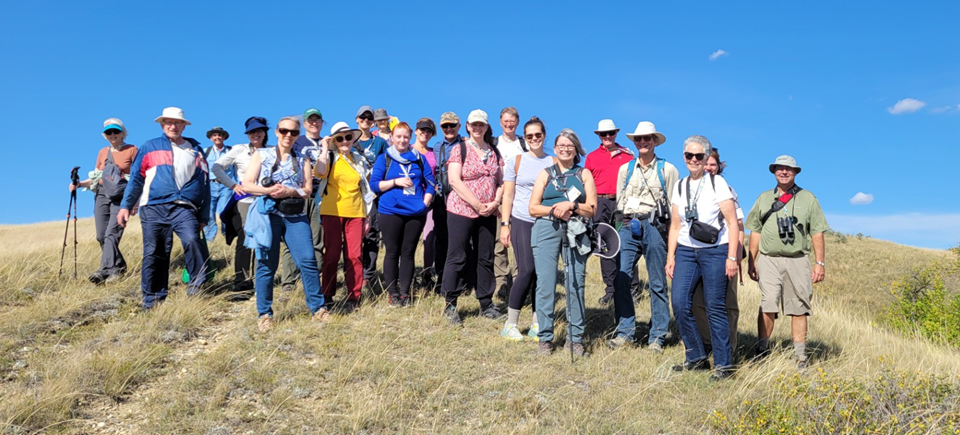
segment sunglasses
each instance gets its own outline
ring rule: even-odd
[[[298,136],[300,135],[300,130],[298,129],[294,129],[278,128],[277,130],[280,135],[283,136],[289,135]]]
[[[369,121],[373,121],[374,119],[372,115],[362,115],[358,117],[360,120]]]
[[[614,137],[618,134],[617,133],[616,131],[608,131],[604,132],[599,132],[598,135],[600,137]]]
[[[690,161],[691,161],[695,159],[700,162],[704,161],[705,157],[705,153],[694,153],[684,152],[684,156],[685,160]]]
[[[541,132],[537,132],[539,133],[526,134],[525,137],[528,140],[539,139],[543,138],[543,133]]]
[[[441,124],[441,128],[444,129],[454,129],[458,128],[459,124]]]
[[[657,136],[653,135],[645,135],[643,136],[638,136],[634,137],[634,141],[638,141],[637,142],[646,140],[651,141],[655,141]]]
[[[117,129],[109,129],[104,132],[104,134],[109,136],[112,135],[121,134],[122,132],[121,130]]]
[[[353,135],[351,134],[345,134],[347,135],[337,136],[335,138],[336,142],[341,143],[345,141],[348,142],[353,140]]]

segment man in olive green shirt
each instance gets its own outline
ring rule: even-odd
[[[750,230],[749,274],[752,279],[759,282],[761,293],[760,312],[758,316],[758,342],[756,356],[761,358],[769,354],[769,341],[782,300],[782,312],[791,318],[791,329],[795,353],[800,369],[807,366],[805,347],[807,331],[807,318],[812,312],[811,304],[813,284],[824,280],[824,232],[829,228],[818,201],[812,193],[795,185],[795,176],[802,171],[793,158],[784,154],[768,167],[777,180],[777,188],[761,193],[748,215],[744,228]],[[812,268],[808,258],[811,248],[815,254],[815,263]]]

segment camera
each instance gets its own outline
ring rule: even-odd
[[[669,223],[670,219],[670,208],[667,203],[665,198],[662,197],[657,200],[653,213],[653,223],[656,225],[660,225]]]
[[[270,177],[263,177],[260,182],[261,186],[265,188],[269,188],[275,185],[277,183]]]
[[[795,239],[795,234],[793,226],[795,222],[796,218],[784,216],[777,219],[779,236],[782,242],[786,244],[792,244]]]
[[[685,219],[689,222],[698,220],[698,213],[697,208],[695,203],[694,205],[685,207]]]

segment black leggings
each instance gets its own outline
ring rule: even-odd
[[[385,253],[383,263],[383,272],[388,294],[394,297],[410,297],[410,287],[414,273],[414,257],[426,219],[426,215],[410,216],[380,214],[379,219],[382,240],[385,247]]]
[[[535,263],[531,243],[531,238],[533,223],[511,218],[510,240],[518,270],[517,275],[514,279],[509,298],[509,308],[520,310],[536,287],[536,280]]]
[[[469,277],[468,269],[476,269],[477,284],[475,293],[483,311],[491,306],[495,282],[493,270],[493,254],[496,235],[496,217],[492,216],[473,218],[469,218],[452,213],[448,213],[447,217],[448,227],[448,249],[442,284],[442,292],[448,305],[456,306],[458,298],[462,291],[461,279]],[[472,257],[477,259],[475,265],[467,260]]]

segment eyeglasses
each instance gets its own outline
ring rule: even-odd
[[[311,116],[311,117],[305,120],[305,122],[310,123],[322,123],[323,121],[323,119],[319,117],[313,116]]]
[[[450,129],[455,129],[459,127],[459,124],[441,124],[441,128],[445,130]]]
[[[576,145],[572,144],[556,144],[555,147],[557,149],[576,149]]]
[[[646,140],[651,141],[655,141],[657,136],[653,135],[644,135],[642,136],[635,136],[633,140],[636,142],[638,142]]]
[[[340,143],[345,142],[343,141],[349,142],[353,140],[353,135],[351,134],[345,134],[347,135],[337,136],[335,138],[336,142]]]
[[[539,133],[526,134],[525,137],[528,140],[538,139],[542,139],[543,137],[543,133],[541,132],[537,132]]]
[[[705,153],[694,153],[684,152],[684,156],[685,160],[690,161],[691,161],[695,159],[698,161],[703,162],[705,158]]]
[[[365,114],[358,117],[360,120],[369,121],[373,121],[373,117],[374,116]]]
[[[121,134],[122,132],[122,130],[116,129],[109,129],[104,132],[104,134],[109,136],[112,135]]]
[[[280,135],[283,136],[289,135],[298,136],[300,135],[300,130],[298,129],[294,129],[278,128],[277,130]]]
[[[617,133],[616,131],[608,131],[604,132],[599,132],[598,135],[600,137],[614,137],[618,134]]]

